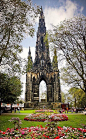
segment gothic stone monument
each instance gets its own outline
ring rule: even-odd
[[[56,49],[54,50],[54,54],[52,64],[51,62],[49,54],[49,47],[47,38],[45,37],[46,33],[46,30],[44,16],[43,11],[41,6],[41,10],[39,20],[39,25],[37,35],[36,49],[35,54],[35,59],[34,64],[32,60],[30,48],[29,47],[28,58],[28,62],[26,78],[26,89],[25,98],[26,104],[25,102],[25,107],[33,107],[39,104],[39,85],[42,80],[44,80],[46,82],[47,88],[47,102],[49,105],[54,102],[61,102],[60,84],[59,78],[59,74],[57,58]]]

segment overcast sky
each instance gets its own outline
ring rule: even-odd
[[[74,15],[83,14],[86,16],[86,0],[32,0],[32,3],[40,6],[40,7],[42,6],[45,18],[45,25],[47,30],[50,29],[52,29],[52,24],[55,25],[59,24],[62,21],[66,19],[72,18]],[[26,36],[22,42],[23,43],[21,43],[23,47],[23,51],[21,55],[23,58],[27,58],[28,54],[29,46],[31,47],[31,54],[34,61],[35,55],[35,54],[36,39],[38,38],[36,38],[37,30],[38,26],[39,18],[37,18],[35,28],[36,31],[33,38],[32,38],[28,36]],[[23,85],[23,91],[21,97],[24,98],[25,96],[25,89],[26,75],[23,75],[21,79],[21,80],[24,84]],[[66,86],[65,86],[61,88],[65,88],[62,91],[66,90],[64,91],[66,92],[68,87]]]

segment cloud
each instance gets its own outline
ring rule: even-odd
[[[80,10],[81,14],[84,8],[83,5]]]
[[[69,0],[66,0],[66,2],[62,2],[61,0],[62,4],[60,7],[56,8],[50,8],[52,7],[47,8],[47,7],[44,9],[45,21],[47,29],[51,29],[51,27],[52,29],[51,24],[56,25],[60,23],[62,21],[66,19],[72,18],[74,15],[78,13],[78,5],[76,3]],[[80,12],[83,11],[83,7],[81,7]]]

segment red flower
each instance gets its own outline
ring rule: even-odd
[[[43,135],[44,137],[48,137],[44,134]]]
[[[10,132],[10,130],[12,129],[8,128],[5,130]]]
[[[83,129],[83,132],[86,132],[86,129]]]
[[[5,132],[2,133],[5,134]]]
[[[40,126],[42,128],[43,128],[41,124]]]
[[[31,132],[31,129],[29,129],[29,132]]]
[[[48,136],[46,137],[50,139],[50,137]]]
[[[64,134],[63,132],[62,136],[66,135]]]
[[[60,139],[60,137],[58,136],[55,138],[53,139]]]
[[[28,128],[23,128],[26,129]]]

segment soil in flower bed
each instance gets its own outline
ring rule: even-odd
[[[36,121],[40,122],[49,121],[67,121],[68,120],[68,116],[64,114],[52,114],[48,115],[43,113],[38,113],[40,114],[30,114],[24,118],[24,120],[29,121]]]

